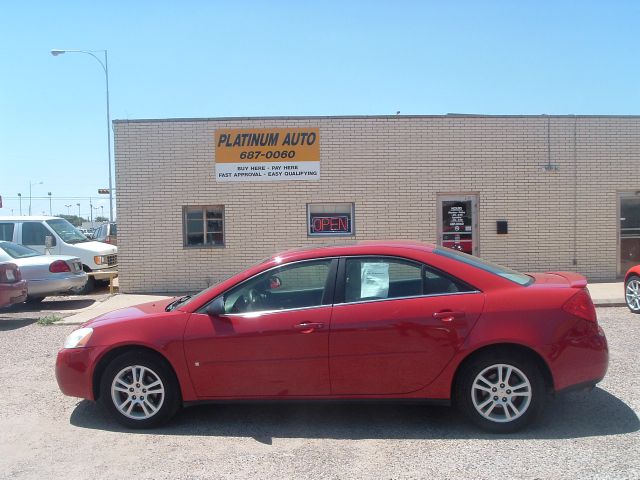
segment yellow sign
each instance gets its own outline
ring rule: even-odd
[[[306,180],[319,178],[320,160],[320,137],[318,128],[279,128],[277,129],[220,129],[215,132],[215,149],[216,177],[218,181]]]
[[[280,129],[249,129],[217,130],[215,134],[216,148],[216,163],[264,162],[285,160],[302,161],[320,161],[319,136],[319,128],[306,129],[302,128]]]

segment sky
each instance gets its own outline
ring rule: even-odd
[[[49,214],[49,191],[52,214],[71,212],[89,218],[90,203],[94,206],[93,215],[108,214],[108,196],[98,195],[97,190],[108,186],[107,126],[104,72],[98,62],[86,54],[70,53],[53,57],[50,49],[108,50],[111,119],[243,116],[348,115],[474,113],[483,114],[640,114],[640,36],[640,1],[384,1],[179,1],[39,2],[2,0],[0,19],[0,193],[3,199],[0,215],[19,214],[18,192],[22,195],[22,214],[28,214],[29,187],[32,183],[32,214]]]

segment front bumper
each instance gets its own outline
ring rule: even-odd
[[[14,304],[26,301],[27,295],[27,283],[24,279],[18,282],[10,284],[3,284],[0,288],[0,307],[5,307]]]
[[[82,398],[90,400],[95,400],[93,390],[93,372],[99,356],[102,351],[100,347],[83,347],[85,348],[63,349],[58,352],[56,363],[56,379],[59,387],[63,394],[74,397]]]
[[[108,280],[118,275],[117,264],[115,267],[111,267],[100,270],[98,269],[92,271],[91,274],[96,280]]]
[[[88,277],[86,273],[82,272],[65,276],[41,280],[28,280],[28,293],[32,296],[41,296],[52,295],[82,289],[86,284]]]

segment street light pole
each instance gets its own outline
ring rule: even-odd
[[[40,185],[44,183],[42,181],[38,182],[31,182],[30,180],[29,185],[29,216],[33,215],[32,214],[32,186],[35,185]]]
[[[80,207],[80,203],[75,204],[77,205],[78,209],[78,216],[80,220],[82,220],[81,215]]]
[[[106,105],[107,125],[108,141],[109,183],[109,189],[110,221],[113,221],[113,196],[112,173],[111,146],[111,132],[109,90],[108,61],[108,57],[107,50],[95,50],[91,51],[75,50],[63,50],[55,49],[50,51],[54,57],[66,53],[83,53],[92,56],[102,67],[105,73],[106,91]],[[102,52],[104,55],[104,63],[93,53],[96,52]]]
[[[66,207],[68,211],[68,215],[70,215],[70,209],[72,206],[72,204],[65,204],[65,208]]]
[[[19,208],[20,216],[22,216],[22,211],[21,198],[21,196],[22,198],[21,193],[16,194],[18,195],[19,201]]]
[[[48,192],[49,200],[50,212],[50,216],[52,216],[52,192]]]

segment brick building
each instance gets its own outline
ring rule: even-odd
[[[640,263],[640,116],[508,116],[447,115],[443,116],[378,116],[114,120],[115,139],[120,283],[122,292],[178,292],[198,290],[283,249],[370,239],[412,239],[443,244],[525,271],[572,270],[585,274],[592,281],[616,279],[632,262]]]

